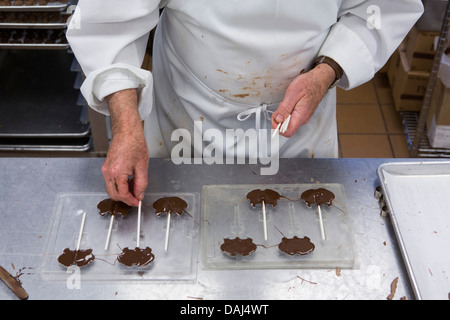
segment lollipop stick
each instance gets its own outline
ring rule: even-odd
[[[83,212],[82,222],[81,223],[78,239],[76,250],[77,251],[79,251],[80,246],[81,242],[81,240],[83,232],[85,221],[86,216],[86,212]]]
[[[290,113],[283,123],[279,130],[280,133],[285,133],[288,127],[291,117]]]
[[[276,128],[272,135],[272,138],[274,138],[277,133],[278,133],[280,128],[282,124],[283,123],[279,123]]]
[[[112,231],[112,229],[114,221],[115,215],[112,214],[111,217],[109,229],[106,242],[105,246],[105,250],[107,250],[109,246],[110,238]]]
[[[169,250],[168,249],[168,244],[169,236],[170,224],[171,214],[169,211],[167,214],[167,225],[165,241],[165,251]]]
[[[268,238],[267,233],[267,227],[266,212],[265,203],[266,202],[262,201],[263,220],[264,232],[264,238],[266,242]]]
[[[139,249],[140,245],[140,236],[141,220],[141,201],[139,201],[138,211],[138,215],[137,232],[137,246]]]
[[[321,206],[319,205],[317,205],[318,209],[319,219],[321,234],[322,240],[325,240],[325,235],[323,221],[322,217]]]

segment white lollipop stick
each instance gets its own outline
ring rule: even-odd
[[[319,205],[317,205],[318,209],[319,218],[320,228],[321,232],[322,240],[325,240],[325,234],[323,222],[321,210],[321,206]]]
[[[111,235],[114,221],[115,216],[113,213],[111,216],[109,229],[107,237],[105,246],[105,250],[107,250],[108,249]]]
[[[267,227],[266,212],[265,203],[266,202],[262,201],[263,220],[264,232],[264,238],[266,242],[268,238],[267,233]]]
[[[137,246],[139,249],[140,245],[140,236],[141,220],[141,201],[139,201],[138,211],[138,215],[137,232]]]
[[[278,124],[272,136],[273,139],[277,133],[282,133],[286,132],[287,129],[291,118],[291,115],[289,114],[285,121],[281,123]]]
[[[165,251],[169,250],[168,249],[168,244],[169,236],[170,224],[171,214],[169,211],[167,214],[167,225],[165,241]]]
[[[278,133],[280,128],[282,124],[283,123],[279,123],[276,128],[272,136],[273,139],[277,133]]]
[[[289,115],[283,123],[279,131],[281,132],[279,133],[285,133],[288,127],[291,117],[290,113]]]
[[[80,246],[81,242],[81,240],[83,232],[85,221],[86,216],[86,212],[83,212],[83,215],[80,229],[78,239],[76,250],[77,251],[79,251]]]

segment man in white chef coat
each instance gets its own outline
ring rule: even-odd
[[[386,62],[424,11],[420,0],[174,0],[80,0],[69,26],[67,36],[72,49],[87,77],[81,89],[90,107],[106,115],[110,115],[113,137],[106,159],[102,168],[108,192],[112,198],[136,206],[143,196],[148,183],[148,157],[168,157],[179,141],[172,141],[175,130],[183,129],[191,136],[213,129],[224,134],[227,129],[272,129],[292,115],[287,131],[278,140],[277,157],[338,157],[336,118],[336,84],[345,89],[350,89],[369,81]],[[141,69],[149,33],[157,25],[154,43],[152,72]],[[234,151],[237,142],[210,140],[197,145],[192,141],[194,154],[201,154],[205,145],[223,148],[225,153]],[[134,184],[130,188],[128,181],[129,176],[134,176]],[[248,156],[249,150],[237,157]]]

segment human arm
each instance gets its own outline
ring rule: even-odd
[[[113,135],[106,159],[102,168],[108,193],[113,199],[123,201],[131,205],[138,205],[138,199],[142,199],[141,194],[147,185],[148,152],[141,121],[150,113],[153,101],[153,80],[150,72],[141,68],[150,31],[157,23],[159,16],[159,0],[80,0],[69,25],[67,36],[72,49],[86,77],[81,90],[90,107],[103,114],[111,117],[112,131]],[[128,188],[128,179],[132,175],[133,186]]]
[[[106,97],[109,107],[111,118],[111,126],[113,137],[106,159],[101,168],[103,173],[108,193],[112,199],[122,201],[133,206],[137,206],[140,200],[143,200],[145,190],[148,184],[148,167],[149,155],[143,129],[142,122],[138,113],[136,89],[126,89],[112,94]]]
[[[370,80],[380,68],[384,65],[423,12],[422,2],[418,0],[399,0],[395,1],[383,0],[349,0],[343,1],[336,22],[331,27],[328,35],[317,55],[330,57],[343,69],[344,73],[338,87],[345,89],[352,89]],[[327,81],[327,77],[322,77],[318,72],[318,78],[311,77],[315,72],[315,68],[309,72],[298,76],[289,86],[285,96],[279,107],[274,113],[272,119],[272,127],[276,128],[279,122],[285,120],[289,114],[293,114],[288,129],[283,136],[290,137],[297,131],[299,127],[307,123],[322,99],[328,90],[323,90]],[[374,24],[375,20],[375,11],[379,9],[378,24]]]
[[[285,96],[283,100],[279,105],[277,109],[273,114],[272,119],[272,127],[275,129],[277,125],[285,120],[290,113],[291,119],[288,128],[282,135],[289,138],[294,135],[301,126],[309,122],[316,108],[327,92],[330,87],[335,81],[336,77],[334,69],[328,65],[323,63],[318,65],[308,72],[303,73],[294,79],[287,88]]]

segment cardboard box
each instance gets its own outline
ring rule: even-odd
[[[406,57],[411,71],[418,70],[425,71],[429,71],[431,70],[436,52],[435,49],[435,38],[439,36],[439,32],[433,31],[420,30],[416,27],[413,27],[405,39],[404,44],[406,53]]]
[[[422,107],[424,97],[428,84],[430,73],[424,71],[410,70],[406,57],[405,51],[397,50],[396,56],[394,56],[390,66],[391,67],[388,73],[388,77],[392,92],[396,110],[399,111],[420,111]]]
[[[441,80],[438,78],[434,89],[427,117],[427,128],[430,145],[434,148],[443,148],[450,149],[450,88],[446,87]]]
[[[387,75],[390,86],[393,88],[395,78],[399,65],[400,53],[401,49],[397,49],[394,53],[389,60],[389,68],[387,72]]]

